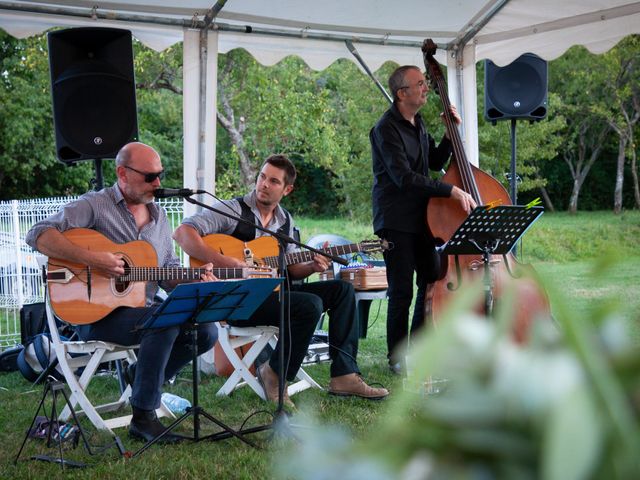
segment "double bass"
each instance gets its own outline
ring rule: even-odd
[[[453,146],[453,155],[448,169],[442,178],[442,182],[454,185],[470,194],[478,205],[511,205],[508,192],[495,178],[471,164],[467,159],[462,141],[451,108],[445,80],[439,65],[435,59],[436,45],[431,39],[426,39],[422,48],[426,68],[443,104],[443,116],[446,130]],[[550,309],[547,295],[532,275],[513,276],[509,264],[518,264],[513,254],[502,256],[491,256],[489,263],[492,279],[492,297],[498,300],[507,282],[511,280],[516,283],[516,298],[512,332],[516,341],[521,342],[526,341],[532,321],[537,318],[550,318]],[[449,255],[442,263],[439,279],[427,289],[425,309],[429,312],[435,324],[450,300],[454,286],[482,275],[483,263],[482,255]],[[468,215],[458,203],[449,198],[434,197],[429,200],[426,212],[427,227],[438,245],[444,244],[450,239]],[[534,271],[531,266],[517,265],[522,270]],[[484,307],[479,305],[478,310],[484,313]]]

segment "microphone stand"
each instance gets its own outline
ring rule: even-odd
[[[279,251],[278,260],[278,267],[280,274],[284,276],[286,271],[285,258],[285,253],[286,245],[290,243],[331,259],[343,265],[348,265],[348,261],[341,257],[327,254],[327,253],[303,243],[293,238],[286,234],[274,231],[230,213],[221,210],[205,204],[192,198],[187,194],[181,196],[188,202],[242,223],[253,227],[274,237],[278,242]],[[278,424],[278,429],[287,424],[287,418],[283,408],[284,388],[285,383],[284,352],[284,348],[280,348],[279,353],[279,370],[278,374],[279,380],[278,404],[274,421],[269,428],[273,427],[273,424]],[[280,304],[279,323],[279,337],[282,342],[284,338],[283,333],[285,330],[285,310],[284,306],[286,281],[280,291],[279,300]],[[241,431],[239,433],[251,433],[263,430],[266,428],[256,427],[258,428]]]

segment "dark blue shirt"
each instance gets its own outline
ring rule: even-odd
[[[419,113],[415,117],[415,126],[402,117],[395,104],[385,113],[370,132],[374,180],[372,191],[373,221],[374,232],[378,233],[381,229],[389,229],[413,233],[422,232],[425,228],[425,214],[428,198],[433,197],[449,197],[453,186],[428,177],[428,170],[441,170],[451,154],[452,149],[451,142],[445,137],[437,147],[434,140],[426,131],[422,118]]]

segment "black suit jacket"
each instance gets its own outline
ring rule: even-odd
[[[378,233],[383,229],[391,229],[406,232],[417,233],[425,230],[425,211],[429,197],[449,197],[453,186],[428,177],[428,170],[440,170],[451,155],[452,148],[451,143],[445,136],[437,147],[433,138],[426,132],[422,118],[418,113],[415,118],[415,126],[403,118],[395,104],[384,114],[370,132],[374,181],[372,191],[373,221],[374,232]]]

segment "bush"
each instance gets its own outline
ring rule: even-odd
[[[333,429],[313,436],[301,451],[287,455],[282,472],[288,478],[303,478],[311,471],[314,478],[334,478],[338,471],[340,478],[491,478],[526,479],[639,478],[640,427],[637,420],[640,407],[640,347],[629,340],[637,336],[628,333],[629,324],[622,321],[611,304],[587,318],[577,318],[557,294],[552,294],[557,310],[557,324],[547,319],[536,321],[527,345],[514,343],[510,330],[511,305],[518,304],[506,297],[493,322],[469,312],[482,294],[480,289],[468,288],[456,298],[442,323],[415,342],[410,355],[412,368],[403,392],[396,395],[379,425],[367,440],[353,444],[346,432]]]

